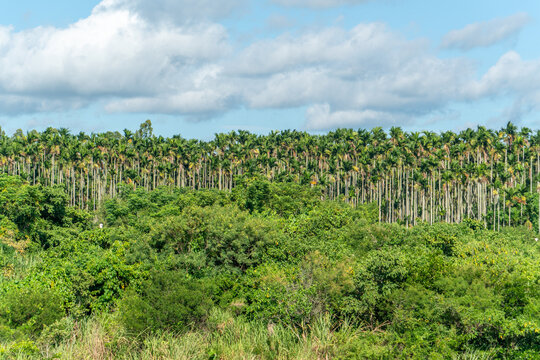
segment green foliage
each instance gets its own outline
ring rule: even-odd
[[[41,214],[41,218],[51,221],[53,224],[60,225],[62,224],[67,214],[67,204],[68,198],[63,186],[59,186],[47,187],[40,187],[41,192],[42,192],[40,201],[42,204]]]
[[[321,202],[321,191],[317,188],[311,188],[290,182],[271,182],[266,179],[257,178],[249,179],[241,179],[240,185],[233,190],[233,199],[242,207],[250,212],[270,212],[283,217],[288,217],[304,213],[312,209]]]
[[[28,286],[15,286],[7,288],[0,296],[0,321],[2,325],[14,330],[25,333],[32,336],[38,335],[44,327],[50,325],[64,316],[63,300],[60,295],[52,289],[46,286],[37,284],[32,284]]]
[[[265,264],[250,271],[246,282],[238,295],[245,297],[246,305],[245,312],[250,318],[276,322],[281,322],[299,327],[311,323],[324,314],[330,313],[337,316],[341,315],[342,298],[354,290],[353,269],[345,261],[335,262],[318,252],[310,253],[298,266],[285,266],[281,264]]]
[[[276,222],[266,218],[251,216],[247,213],[232,206],[214,206],[206,207],[190,206],[185,208],[179,216],[165,218],[159,224],[153,225],[148,235],[150,246],[157,251],[163,251],[191,257],[198,256],[205,259],[203,265],[211,269],[221,269],[231,271],[243,271],[262,262],[266,258],[270,256],[280,256],[271,249],[278,245],[284,236],[279,230]]]
[[[143,275],[137,264],[127,264],[125,258],[128,244],[116,242],[111,245],[105,243],[100,230],[95,230],[90,232],[83,232],[77,238],[67,239],[54,248],[48,251],[41,264],[37,265],[41,281],[50,281],[63,291],[65,300],[69,307],[76,307],[84,312],[107,308],[122,294],[124,289],[133,283],[138,283]]]
[[[272,183],[252,175],[237,179],[241,184],[230,191],[159,188],[151,192],[129,185],[119,186],[119,196],[106,200],[95,213],[68,206],[63,188],[30,185],[16,177],[0,177],[0,323],[0,358],[80,357],[76,351],[100,358],[157,358],[219,358],[334,358],[338,359],[361,358],[538,358],[540,354],[540,249],[536,233],[527,226],[495,231],[485,229],[483,220],[467,220],[458,225],[422,223],[412,227],[379,223],[379,208],[374,204],[354,207],[342,201],[322,201],[317,187]]]
[[[20,359],[31,359],[40,357],[40,350],[36,344],[32,341],[26,340],[23,340],[12,343],[6,347],[0,347],[0,355],[2,359],[7,359],[11,360]]]
[[[68,340],[78,325],[76,321],[71,317],[64,317],[51,324],[45,326],[39,338],[39,343],[47,345],[58,345]]]
[[[211,291],[206,283],[187,277],[185,273],[173,271],[154,271],[142,285],[138,293],[132,291],[127,293],[120,303],[119,307],[121,321],[130,334],[137,335],[159,330],[182,331],[189,327],[200,325],[204,322],[212,305],[210,296]]]
[[[245,208],[250,212],[256,211],[261,212],[265,209],[265,205],[269,203],[270,195],[270,184],[268,181],[264,181],[256,180],[247,187],[246,193]]]
[[[59,226],[75,224],[83,227],[88,225],[88,214],[78,210],[68,209],[67,204],[68,199],[63,186],[58,185],[50,187],[46,187],[39,185],[32,186],[22,181],[19,177],[0,175],[0,215],[12,222],[17,226],[18,230],[16,238],[17,241],[23,240],[28,237],[35,241],[39,245],[45,247],[51,246],[46,230]]]

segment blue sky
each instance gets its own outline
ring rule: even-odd
[[[458,130],[479,125],[499,128],[508,121],[536,129],[540,127],[540,1],[511,1],[329,0],[157,0],[50,1],[20,0],[0,3],[0,126],[9,134],[20,128],[41,130],[49,126],[69,128],[73,133],[134,129],[144,120],[151,119],[156,133],[168,136],[178,134],[190,138],[210,139],[214,133],[242,129],[258,133],[290,128],[318,133],[341,127],[363,128],[400,126],[407,130]]]

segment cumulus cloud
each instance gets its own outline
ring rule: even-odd
[[[491,67],[481,79],[475,85],[474,89],[479,96],[486,95],[492,95],[504,93],[514,93],[525,94],[540,89],[540,60],[527,61],[522,59],[520,55],[514,51],[509,51],[502,56],[495,65]]]
[[[327,129],[343,126],[403,125],[414,122],[416,118],[439,112],[447,108],[449,104],[511,94],[517,101],[512,114],[521,114],[536,107],[540,98],[540,61],[525,61],[515,52],[508,52],[482,76],[477,78],[475,64],[465,58],[441,58],[432,53],[429,42],[423,39],[409,40],[382,23],[359,24],[351,29],[337,27],[319,28],[297,33],[285,33],[270,39],[256,41],[236,51],[226,28],[214,20],[225,15],[242,1],[226,0],[207,14],[191,0],[153,2],[157,8],[146,7],[145,2],[137,0],[103,0],[89,16],[65,28],[43,27],[20,31],[0,26],[0,113],[65,111],[99,103],[109,112],[162,113],[180,115],[186,118],[198,120],[220,115],[232,109],[306,108],[306,129]],[[161,13],[172,13],[179,2],[185,5],[184,14],[174,14],[174,19]]]
[[[295,37],[288,35],[254,44],[245,49],[226,70],[233,76],[243,78],[244,100],[252,108],[274,108],[303,106],[315,104],[324,104],[323,109],[318,105],[307,113],[306,124],[308,128],[320,128],[326,118],[328,127],[367,123],[378,115],[390,120],[410,118],[427,113],[452,101],[465,99],[468,95],[463,90],[475,72],[471,62],[463,59],[440,59],[430,54],[426,41],[410,41],[390,30],[382,23],[359,25],[348,31],[339,28],[323,29]]]
[[[425,114],[446,104],[450,101],[467,97],[463,90],[474,71],[471,63],[462,59],[440,59],[428,53],[428,44],[423,40],[411,41],[390,30],[386,25],[379,23],[359,25],[350,30],[339,28],[325,28],[295,36],[288,34],[269,40],[257,41],[237,54],[226,57],[217,64],[186,74],[188,87],[178,86],[171,93],[158,96],[133,97],[112,102],[106,108],[111,111],[123,111],[177,113],[193,116],[219,113],[238,106],[260,109],[275,108],[290,108],[324,104],[328,106],[326,114],[320,111],[307,113],[306,126],[315,129],[366,123],[378,116],[384,116],[389,122]],[[325,118],[329,125],[323,125]]]
[[[530,17],[525,13],[518,13],[507,17],[495,19],[489,21],[470,24],[463,28],[458,30],[453,30],[443,37],[441,46],[444,48],[453,48],[463,50],[468,50],[480,47],[487,47],[500,42],[517,35],[522,28],[530,21]]]
[[[371,70],[374,65],[383,68],[391,68],[401,59],[414,56],[425,51],[428,44],[423,41],[408,41],[390,30],[383,23],[373,23],[369,24],[361,24],[348,31],[342,28],[325,28],[298,35],[284,34],[274,39],[259,41],[249,46],[236,57],[228,70],[246,75],[261,75],[285,71],[292,68],[315,66],[322,64],[330,65],[347,63],[348,68],[342,68],[345,76],[355,75]]]
[[[115,8],[106,11],[98,8],[87,18],[79,21],[64,29],[43,27],[17,32],[10,28],[0,27],[0,94],[24,95],[41,99],[64,98],[68,108],[73,98],[96,98],[112,96],[125,97],[147,95],[155,96],[174,87],[191,87],[185,82],[195,80],[191,77],[202,67],[227,54],[230,50],[225,28],[219,24],[205,23],[172,27],[154,25],[146,21],[138,14],[127,9]],[[20,101],[21,111],[37,107],[28,107],[28,101]]]
[[[0,94],[0,114],[5,115],[13,115],[20,114],[22,108],[24,113],[44,113],[79,109],[89,105],[89,102],[79,98],[64,99],[32,97],[25,95]]]
[[[502,115],[505,121],[518,121],[526,115],[532,112],[540,110],[540,60],[523,60],[519,54],[514,51],[509,51],[502,56],[478,81],[473,82],[469,88],[470,94],[472,98],[494,97],[499,96],[510,95],[514,97],[514,102]]]
[[[145,112],[169,114],[180,114],[187,115],[192,119],[204,119],[229,110],[234,107],[236,90],[235,87],[219,79],[218,76],[222,70],[219,66],[213,65],[208,65],[190,74],[185,74],[188,78],[186,85],[176,84],[172,90],[157,96],[153,93],[151,96],[133,97],[112,101],[106,107],[107,110],[113,112]]]
[[[368,0],[271,0],[275,3],[279,5],[291,7],[302,7],[318,9],[328,8],[341,6],[346,5],[353,5],[367,2]]]

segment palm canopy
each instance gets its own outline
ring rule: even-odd
[[[329,199],[341,199],[354,205],[373,202],[378,204],[380,221],[413,224],[420,222],[459,222],[469,217],[496,229],[509,225],[539,225],[540,153],[540,132],[525,128],[519,129],[512,123],[497,131],[480,127],[459,132],[406,132],[398,127],[392,127],[388,134],[380,127],[369,130],[338,129],[322,136],[294,130],[274,131],[266,135],[256,135],[244,130],[218,134],[210,141],[187,140],[178,135],[168,138],[153,135],[151,120],[147,120],[135,131],[71,134],[69,130],[49,128],[40,133],[34,130],[24,133],[20,130],[8,137],[0,128],[0,171],[12,175],[19,175],[34,184],[53,185],[62,184],[69,194],[70,204],[86,208],[96,208],[103,199],[116,195],[121,183],[150,190],[160,186],[169,186],[231,190],[247,176],[265,178],[269,181],[292,181],[320,187],[322,196]]]

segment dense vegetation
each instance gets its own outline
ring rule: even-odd
[[[380,223],[377,203],[355,206],[342,200],[321,200],[329,189],[289,182],[270,182],[265,177],[243,176],[230,191],[162,186],[150,191],[132,184],[112,183],[116,197],[105,199],[95,212],[74,205],[71,185],[44,186],[19,177],[0,175],[0,358],[13,359],[46,358],[81,359],[346,359],[357,358],[482,359],[499,358],[536,359],[540,357],[540,246],[536,230],[526,226],[487,230],[483,218],[468,218],[458,224],[419,222],[414,227]],[[54,165],[29,164],[55,183],[69,163],[62,163],[55,154]],[[69,164],[71,174],[80,172],[84,160]],[[127,170],[120,165],[114,175],[125,181]],[[523,178],[517,170],[512,181],[518,184]],[[90,166],[92,176],[106,168]],[[150,143],[167,142],[151,137],[142,137]],[[117,151],[107,146],[108,155]],[[153,183],[153,176],[142,182]]]
[[[393,127],[387,135],[381,128],[357,131],[342,129],[320,136],[294,131],[273,132],[266,136],[258,136],[245,131],[217,134],[212,141],[187,140],[179,136],[167,138],[153,136],[150,120],[134,132],[129,131],[71,135],[67,129],[48,129],[42,133],[31,131],[25,134],[20,130],[10,137],[0,132],[0,172],[25,177],[30,183],[46,185],[65,184],[70,204],[95,210],[104,199],[118,194],[120,184],[125,183],[151,190],[163,185],[201,189],[231,189],[239,185],[243,178],[259,175],[274,181],[291,181],[301,184],[322,186],[324,199],[340,198],[353,204],[378,203],[378,219],[383,222],[407,224],[447,222],[458,223],[467,218],[475,218],[496,231],[505,226],[522,225],[539,229],[540,185],[540,132],[525,128],[518,129],[510,123],[503,129],[495,131],[480,127],[476,130],[468,129],[458,133],[448,131],[438,134],[433,132],[409,133]]]

